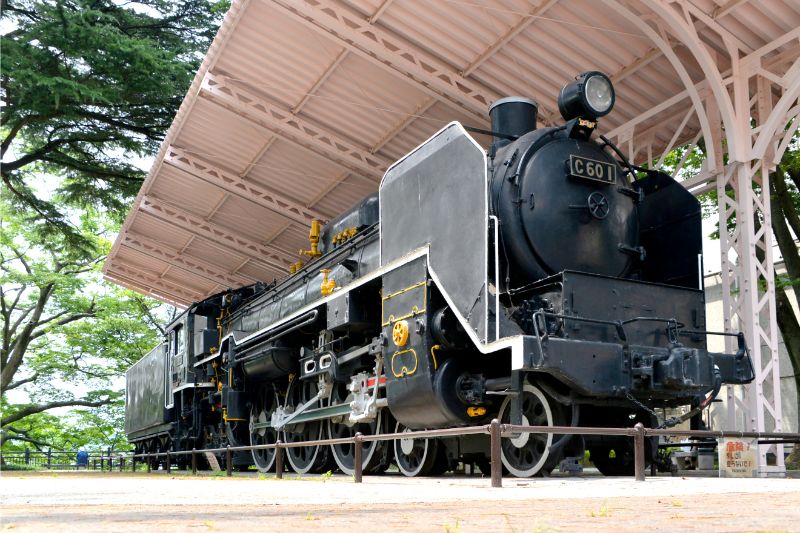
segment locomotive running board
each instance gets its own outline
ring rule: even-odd
[[[335,290],[332,294],[314,301],[304,306],[293,313],[273,323],[268,326],[239,339],[235,338],[232,333],[228,333],[220,342],[221,347],[226,341],[232,338],[236,345],[246,344],[258,338],[267,334],[286,323],[339,297],[373,280],[381,278],[384,274],[397,268],[420,257],[428,255],[428,247],[422,247],[363,276],[355,280],[351,283]],[[195,363],[195,366],[202,363]]]
[[[236,340],[232,333],[228,333],[221,341],[220,346],[231,339],[238,345],[248,343],[260,337],[267,335],[277,328],[294,319],[376,279],[420,257],[429,257],[429,247],[421,247],[406,255],[390,262],[353,282],[336,290],[330,295],[315,301],[299,309],[293,313],[266,327],[240,339]],[[511,349],[512,357],[512,370],[522,369],[524,362],[523,346],[524,342],[522,335],[508,337],[485,343],[478,337],[470,325],[466,323],[460,313],[455,313],[456,317],[462,325],[475,346],[482,354],[487,355],[505,349]],[[428,271],[432,279],[449,305],[455,305],[451,297],[443,287],[439,277],[433,269],[428,264]],[[210,358],[220,355],[221,351]],[[194,364],[201,365],[202,361]]]

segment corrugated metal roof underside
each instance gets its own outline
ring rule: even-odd
[[[685,90],[684,85],[652,42],[602,3],[579,0],[295,0],[235,1],[180,109],[103,269],[108,279],[180,306],[227,288],[285,276],[289,264],[299,259],[297,251],[306,246],[310,218],[331,219],[377,188],[383,169],[450,121],[488,129],[488,116],[473,100],[455,90],[444,96],[425,72],[451,72],[490,101],[510,94],[531,97],[539,102],[543,121],[558,120],[555,99],[562,85],[578,73],[596,69],[611,75],[618,93],[615,111],[601,121],[600,131],[611,131]],[[800,3],[760,0],[693,0],[693,5],[753,50],[800,26]],[[637,131],[653,135],[655,146],[668,146],[689,105],[685,99],[637,124]],[[703,80],[702,69],[680,45],[673,47],[694,82]],[[643,3],[630,1],[627,6],[643,20],[651,19]],[[725,51],[715,32],[704,32],[709,48]],[[691,119],[678,142],[690,140],[700,128]],[[773,52],[776,56],[797,45],[796,39]],[[421,60],[415,65],[397,66],[412,57]],[[396,58],[380,56],[388,49]]]

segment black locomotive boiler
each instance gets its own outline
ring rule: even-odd
[[[525,98],[504,98],[490,107],[494,143],[485,151],[458,122],[449,124],[387,170],[377,193],[325,225],[312,224],[306,264],[298,263],[284,280],[231,290],[192,305],[168,327],[166,340],[127,373],[126,431],[139,452],[317,440],[323,438],[484,424],[495,416],[506,422],[539,425],[624,426],[661,424],[654,409],[689,405],[697,409],[707,406],[723,383],[748,383],[754,376],[741,335],[737,353],[708,352],[702,274],[700,207],[696,199],[666,173],[632,166],[612,143],[595,134],[598,119],[612,111],[616,95],[608,77],[589,71],[564,87],[558,101],[564,124],[537,129],[537,104]],[[617,474],[633,469],[628,439],[524,434],[503,440],[502,461],[509,472],[520,477],[549,472],[565,457],[582,457],[586,448],[602,473]],[[364,471],[381,473],[393,463],[408,476],[443,472],[465,461],[487,466],[488,438],[478,435],[444,439],[403,439],[363,444]],[[288,465],[298,473],[354,469],[353,445],[293,447],[286,450]],[[275,459],[272,449],[234,455],[235,464],[269,470]]]

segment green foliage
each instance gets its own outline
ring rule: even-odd
[[[157,333],[148,327],[159,304],[132,292],[102,281],[99,267],[110,246],[106,236],[117,226],[89,209],[80,218],[80,237],[87,244],[81,250],[67,245],[68,238],[57,232],[43,236],[38,227],[19,215],[4,195],[0,195],[0,313],[3,327],[0,351],[0,406],[2,410],[2,439],[4,448],[26,443],[40,448],[45,446],[74,448],[92,445],[117,448],[122,442],[123,371],[157,343]],[[71,411],[69,415],[55,416],[47,411],[74,406],[94,407],[93,411]]]
[[[129,203],[142,183],[144,173],[135,164],[136,158],[152,157],[169,126],[230,2],[209,0],[145,0],[134,2],[111,0],[1,0],[5,33],[2,37],[0,144],[3,160],[0,193],[0,308],[3,320],[0,391],[2,447],[118,447],[124,443],[122,393],[124,370],[155,344],[156,302],[102,281],[99,266],[111,247],[106,237],[117,231]],[[63,410],[76,406],[92,407],[88,410]]]
[[[16,205],[32,220],[43,219],[48,223],[37,226],[46,233],[58,230],[69,238],[67,244],[85,246],[80,230],[68,217],[67,207],[105,209],[120,221],[145,174],[131,162],[132,158],[149,156],[155,153],[230,2],[206,0],[144,0],[132,3],[109,0],[63,0],[52,2],[36,0],[2,1],[3,19],[13,29],[2,36],[2,127],[3,185]],[[45,175],[54,176],[54,197],[36,190]]]

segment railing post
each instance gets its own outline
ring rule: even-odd
[[[230,444],[226,448],[226,474],[229,478],[230,477],[232,476],[232,453],[230,448]]]
[[[149,453],[148,452],[145,456],[146,461],[147,465],[147,473],[151,473],[151,469],[152,467],[151,462],[152,464],[151,458],[151,454]]]
[[[363,449],[362,442],[363,436],[361,432],[357,432],[354,437],[354,483],[361,483],[363,473],[362,469],[363,453]]]
[[[47,468],[48,470],[51,469],[52,459],[52,449],[50,448],[48,448],[47,457]]]
[[[197,475],[197,464],[196,449],[194,448],[193,447],[191,456],[192,472],[193,475]]]
[[[642,423],[640,422],[634,426],[635,431],[634,440],[634,451],[635,473],[635,481],[645,481],[645,429]]]
[[[113,460],[111,452],[111,448],[108,448],[107,451],[108,461],[108,465],[109,471],[110,473],[113,469]]]
[[[136,450],[134,450],[134,452],[131,457],[131,462],[132,472],[134,472],[135,474],[136,468]]]
[[[498,488],[502,487],[502,474],[501,451],[502,428],[499,419],[493,419],[490,424],[490,449],[491,471],[491,487]]]
[[[25,463],[26,465],[30,464],[30,450],[26,448],[25,451]]]
[[[119,458],[120,463],[119,466],[119,471],[122,472],[123,472],[124,468],[125,459],[124,458],[120,453]]]
[[[169,449],[166,453],[166,473],[169,474],[171,470],[171,452]]]
[[[283,475],[283,449],[281,445],[281,441],[279,439],[276,441],[275,456],[275,470],[277,479],[282,479]]]

